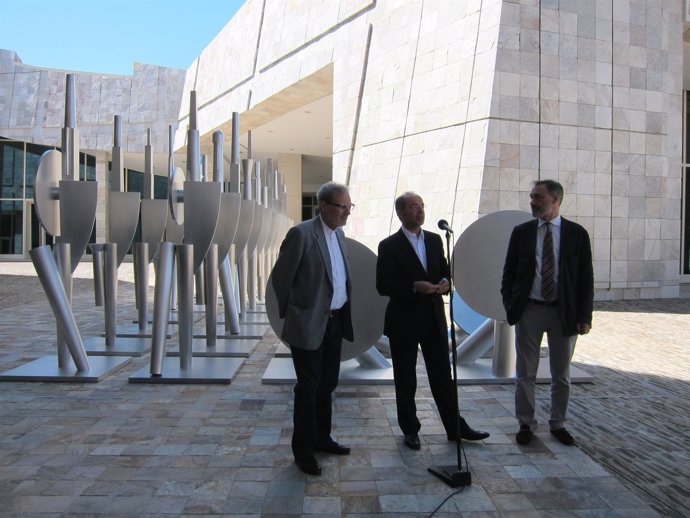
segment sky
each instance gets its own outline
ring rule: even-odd
[[[24,64],[48,68],[123,75],[132,75],[135,62],[187,69],[243,4],[245,0],[0,0],[0,48],[15,51]]]

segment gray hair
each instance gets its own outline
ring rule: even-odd
[[[562,202],[564,195],[564,190],[562,185],[557,181],[550,179],[546,179],[542,180],[538,180],[534,182],[534,187],[542,185],[546,187],[548,193],[552,196],[556,196],[560,204]]]
[[[319,202],[323,201],[329,203],[333,201],[333,198],[336,193],[349,193],[347,186],[333,181],[329,181],[321,185],[318,190],[316,194],[317,201]]]

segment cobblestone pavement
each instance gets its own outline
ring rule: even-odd
[[[578,442],[577,448],[561,446],[542,426],[534,444],[522,448],[514,442],[513,389],[510,385],[461,386],[460,403],[464,415],[473,426],[492,432],[490,438],[480,443],[463,443],[473,483],[458,494],[426,471],[430,465],[455,465],[455,445],[447,442],[430,394],[420,357],[418,402],[423,450],[415,452],[404,447],[396,422],[393,386],[384,385],[341,385],[335,394],[334,437],[352,447],[352,454],[344,457],[318,455],[325,471],[322,477],[307,477],[294,466],[290,450],[292,395],[290,386],[261,384],[261,378],[279,342],[269,330],[229,385],[153,385],[128,383],[128,376],[149,364],[148,355],[130,360],[124,367],[98,383],[0,382],[0,516],[353,516],[428,516],[441,506],[434,516],[493,517],[623,517],[690,516],[690,371],[690,300],[658,300],[597,303],[593,331],[578,342],[574,363],[596,377],[595,383],[573,386],[569,427]],[[0,263],[0,373],[55,351],[53,317],[30,263]],[[102,329],[102,308],[94,308],[88,263],[75,271],[74,304],[76,320],[83,335],[95,334]],[[124,264],[120,270],[118,323],[134,317],[131,265]],[[539,421],[547,422],[549,386],[538,386]]]

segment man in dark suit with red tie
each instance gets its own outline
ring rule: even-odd
[[[404,436],[404,445],[417,451],[422,447],[418,434],[421,426],[416,414],[415,406],[417,350],[420,345],[424,358],[431,391],[449,440],[479,440],[488,437],[488,433],[472,429],[461,416],[459,423],[456,417],[457,400],[450,369],[448,335],[448,329],[442,295],[448,292],[450,271],[443,250],[443,244],[440,235],[422,230],[425,216],[423,199],[418,195],[408,191],[395,200],[396,213],[402,224],[401,230],[379,242],[376,285],[379,294],[390,297],[385,314],[384,333],[389,339],[393,366],[398,422]]]
[[[503,272],[501,291],[508,323],[515,326],[516,348],[516,376],[515,409],[520,427],[515,441],[522,446],[530,443],[537,425],[535,417],[535,383],[543,334],[547,334],[551,380],[551,411],[549,423],[551,433],[564,445],[573,445],[575,440],[565,427],[570,391],[570,364],[577,337],[590,332],[593,309],[593,273],[591,247],[588,232],[580,225],[561,217],[559,213],[564,193],[562,185],[554,180],[540,180],[535,182],[530,195],[530,206],[535,219],[515,227],[511,235]]]

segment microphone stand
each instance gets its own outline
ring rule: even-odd
[[[437,466],[429,467],[428,471],[440,479],[453,488],[462,487],[471,485],[471,476],[470,472],[462,467],[462,458],[464,454],[460,432],[459,410],[457,380],[457,359],[455,329],[453,318],[453,284],[452,280],[453,266],[451,255],[450,242],[451,232],[446,229],[446,239],[447,259],[450,269],[451,274],[449,279],[449,297],[451,348],[452,354],[452,366],[453,382],[455,398],[455,422],[457,425],[456,451],[457,457],[457,466]]]

